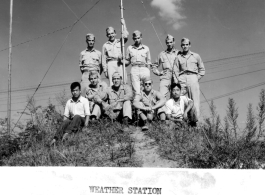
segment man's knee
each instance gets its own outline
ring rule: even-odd
[[[152,121],[154,118],[154,114],[152,113],[148,113],[147,115],[147,119],[150,121]]]

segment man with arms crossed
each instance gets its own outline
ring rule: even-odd
[[[73,82],[70,87],[72,95],[72,98],[68,100],[65,107],[64,116],[64,120],[60,127],[55,134],[54,138],[51,143],[50,145],[54,145],[53,144],[60,139],[65,140],[67,136],[71,133],[75,133],[84,126],[88,126],[89,120],[90,111],[89,107],[89,103],[87,99],[81,96],[81,86],[79,82]]]
[[[182,87],[183,92],[185,92],[185,86],[188,93],[188,97],[193,100],[197,118],[199,119],[200,113],[200,94],[199,81],[205,74],[205,68],[200,56],[196,53],[190,51],[191,44],[189,39],[185,38],[184,37],[181,41],[182,52],[180,52],[178,56],[179,74],[178,80]]]
[[[147,77],[143,79],[143,90],[140,95],[136,94],[133,104],[138,110],[137,113],[140,117],[142,121],[143,119],[144,124],[142,128],[143,131],[148,130],[149,122],[151,122],[154,118],[154,114],[158,115],[160,120],[165,121],[166,117],[164,109],[162,108],[166,102],[166,98],[159,92],[155,90],[152,89],[152,81],[150,77]]]
[[[159,54],[156,62],[157,66],[153,66],[153,73],[160,77],[160,85],[159,90],[162,95],[166,97],[169,93],[169,91],[171,87],[172,82],[176,83],[178,82],[177,78],[178,74],[178,64],[174,64],[178,62],[176,59],[179,51],[178,50],[174,48],[175,42],[175,40],[173,36],[169,35],[167,35],[166,40],[167,49]],[[158,69],[159,66],[162,66],[162,70],[161,73]]]
[[[98,95],[97,94],[95,98],[98,103],[101,104],[105,112],[108,113],[109,110],[112,110],[111,115],[108,116],[111,117],[109,118],[118,120],[122,119],[122,121],[126,129],[128,126],[128,122],[129,118],[131,121],[132,117],[132,113],[131,102],[133,95],[132,90],[130,86],[125,84],[122,84],[122,77],[119,72],[114,72],[113,76],[112,74],[112,79],[113,85],[109,87],[106,91],[106,96],[105,94],[103,99]]]
[[[120,39],[116,39],[116,32],[114,28],[109,26],[106,30],[106,34],[108,38],[108,41],[103,45],[102,52],[102,60],[103,70],[106,77],[107,78],[109,78],[109,83],[111,87],[113,84],[112,80],[112,76],[114,72],[119,72],[121,76],[122,74],[123,76],[123,67],[122,63],[118,62],[118,58],[122,55],[122,40]],[[121,22],[123,26],[124,24],[124,33],[123,31],[124,44],[126,43],[128,38],[129,32],[128,32],[126,27],[125,20],[121,18]],[[125,71],[125,83],[127,79],[127,74]]]
[[[94,48],[95,40],[95,36],[92,34],[87,34],[86,37],[87,49],[81,52],[79,60],[79,64],[80,70],[82,74],[81,87],[82,93],[85,97],[86,88],[89,84],[89,79],[88,81],[89,73],[92,71],[97,71],[99,75],[100,75],[102,71],[101,56],[101,52],[95,49]]]
[[[101,109],[100,105],[98,105],[96,100],[95,99],[95,95],[97,95],[101,98],[104,98],[105,93],[108,87],[106,83],[104,81],[100,81],[98,73],[99,72],[93,71],[89,73],[89,79],[90,83],[87,88],[86,91],[86,97],[89,101],[91,116],[90,115],[91,122],[94,122],[100,118],[102,111],[101,113]]]

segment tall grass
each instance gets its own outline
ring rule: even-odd
[[[1,155],[1,164],[5,166],[95,166],[122,167],[127,166],[132,167],[141,165],[133,156],[134,150],[133,141],[128,133],[120,133],[121,125],[117,123],[111,123],[108,119],[103,119],[98,125],[91,125],[87,128],[83,129],[83,131],[76,134],[71,135],[67,141],[58,143],[55,147],[50,147],[49,142],[53,139],[54,132],[39,131],[41,129],[32,128],[27,130],[28,134],[26,137],[20,136],[19,138],[15,139],[18,146],[15,152],[10,152],[10,155]]]

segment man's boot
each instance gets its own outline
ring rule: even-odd
[[[123,131],[126,132],[130,132],[129,124],[127,123],[129,123],[128,118],[129,117],[124,117],[123,120],[122,125],[123,127]]]
[[[143,121],[144,125],[142,127],[142,131],[147,131],[149,129],[148,125],[149,127],[147,120],[145,120]]]

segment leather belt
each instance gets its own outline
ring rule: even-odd
[[[144,67],[148,67],[148,64],[142,63],[133,63],[132,66]]]
[[[116,58],[110,58],[106,60],[108,61],[106,62],[113,61],[118,61],[118,59]]]
[[[197,75],[197,73],[191,72],[185,72],[181,74],[182,76],[182,74],[185,75],[195,75],[193,74]]]

